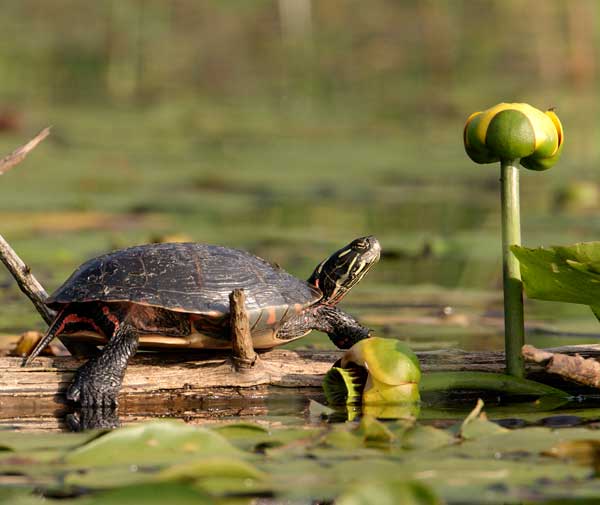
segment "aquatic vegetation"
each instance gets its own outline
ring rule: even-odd
[[[598,465],[597,449],[600,439],[598,430],[583,428],[559,430],[538,426],[509,430],[487,419],[481,402],[466,419],[445,429],[420,424],[412,420],[382,422],[365,415],[360,421],[333,425],[320,422],[301,428],[293,426],[266,427],[249,423],[235,423],[213,428],[196,427],[173,421],[158,421],[120,428],[110,432],[93,432],[84,434],[50,433],[41,436],[0,430],[0,503],[58,503],[65,504],[126,503],[126,498],[148,496],[148,503],[154,503],[152,496],[173,497],[173,503],[224,503],[235,498],[237,503],[248,503],[256,496],[268,496],[283,501],[337,500],[346,504],[372,503],[367,498],[380,497],[383,503],[437,504],[442,503],[514,503],[536,496],[536,500],[585,497],[600,492],[600,480],[594,476]],[[108,449],[115,459],[111,462],[107,459]]]
[[[588,305],[600,321],[600,241],[579,243],[568,246],[530,248],[513,246],[512,250],[520,263],[526,293],[529,298]]]
[[[325,376],[323,386],[328,402],[334,405],[346,404],[381,405],[415,403],[419,401],[419,384],[421,373],[417,357],[407,345],[396,339],[388,339],[377,337],[373,337],[357,342],[347,351],[336,365]]]
[[[564,133],[558,116],[551,110],[544,113],[525,103],[501,103],[484,111],[471,114],[466,122],[463,133],[464,147],[469,157],[476,163],[484,164],[500,161],[501,169],[501,191],[503,272],[505,331],[505,347],[508,373],[517,377],[524,377],[524,368],[521,350],[524,343],[524,324],[521,275],[518,262],[511,250],[511,245],[521,245],[519,189],[519,164],[531,170],[546,170],[557,162],[561,154],[564,143]]]

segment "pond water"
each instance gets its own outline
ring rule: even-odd
[[[192,136],[176,126],[191,113],[184,109],[164,119],[159,134],[152,129],[157,112],[94,111],[95,123],[82,121],[80,114],[65,114],[50,139],[23,164],[2,178],[0,192],[1,231],[50,292],[83,260],[114,248],[158,240],[189,240],[245,248],[305,279],[321,260],[356,236],[375,234],[383,246],[382,260],[343,302],[343,307],[379,335],[404,340],[416,351],[457,348],[472,351],[502,350],[503,336],[497,166],[476,167],[463,154],[460,139],[450,137],[442,124],[423,138],[409,131],[341,133],[330,124],[304,126],[284,135],[277,128],[254,133],[230,131]],[[177,417],[190,425],[207,424],[218,430],[223,423],[251,420],[262,435],[255,439],[248,427],[228,439],[241,446],[245,435],[253,454],[284,447],[256,465],[260,471],[269,471],[282,454],[297,454],[282,465],[288,478],[298,472],[314,476],[297,457],[300,446],[323,468],[334,468],[363,454],[383,469],[388,461],[406,460],[409,446],[426,452],[438,447],[451,462],[477,453],[489,473],[461,495],[458,474],[433,487],[451,502],[472,503],[473,494],[485,487],[490,503],[560,495],[556,482],[584,482],[592,468],[571,465],[568,472],[555,474],[557,463],[543,460],[552,476],[543,493],[539,486],[544,474],[529,475],[523,482],[503,488],[510,477],[494,464],[499,459],[514,462],[510,475],[517,475],[521,465],[533,465],[560,442],[549,428],[560,428],[567,438],[596,439],[595,424],[600,417],[600,401],[592,395],[546,409],[527,400],[514,401],[485,395],[487,416],[501,423],[490,426],[481,418],[482,431],[464,437],[475,441],[466,456],[453,446],[458,427],[474,406],[478,396],[457,394],[427,397],[421,407],[418,427],[409,430],[397,420],[385,428],[346,423],[337,432],[328,421],[344,419],[344,413],[324,419],[310,406],[309,399],[324,401],[318,389],[306,395],[279,395],[255,401],[216,401],[199,405],[186,401],[120,413],[123,424],[161,417]],[[548,174],[523,173],[523,237],[526,245],[566,243],[600,238],[600,221],[596,217],[600,199],[580,201],[572,196],[571,180],[587,180],[588,174],[565,162],[568,179],[560,165]],[[0,432],[0,467],[21,477],[0,477],[0,483],[15,489],[36,486],[51,490],[59,477],[43,465],[42,481],[29,475],[21,480],[23,462],[42,465],[53,457],[67,458],[84,441],[56,442],[49,451],[44,438],[25,449],[11,438],[14,428],[65,430],[64,411],[52,421],[28,407],[3,420]],[[527,300],[526,304],[527,342],[539,347],[597,342],[600,326],[587,307]],[[0,340],[5,347],[12,336],[44,325],[4,271],[0,273]],[[516,448],[520,442],[501,431],[511,449],[506,455],[496,437],[484,452],[485,438],[500,436],[493,426],[533,430],[535,443],[520,457]],[[340,491],[339,478],[329,475],[321,488],[313,480],[314,494],[289,494],[291,500],[328,499]],[[425,462],[431,462],[430,452],[412,456],[413,478],[431,484]],[[328,337],[315,332],[288,347],[332,349]],[[98,474],[91,470],[89,481],[75,479],[71,462],[60,470],[71,479],[67,495],[79,486],[96,489]],[[280,496],[281,485],[250,488],[250,495]],[[8,152],[24,139],[13,135],[0,137],[1,152]],[[335,437],[326,456],[318,437]],[[583,448],[595,462],[596,441]],[[102,480],[120,470],[101,469]],[[593,494],[594,479],[580,489]],[[203,489],[219,495],[213,481]],[[438,142],[435,152],[428,147],[433,137]],[[297,436],[297,430],[306,430],[309,438]],[[434,472],[453,473],[447,468],[437,468]],[[136,130],[138,121],[149,127]],[[124,478],[123,485],[138,481]]]

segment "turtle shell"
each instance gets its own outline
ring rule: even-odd
[[[221,318],[229,312],[229,295],[234,288],[243,288],[246,300],[245,306],[251,323],[255,326],[259,320],[269,319],[269,327],[277,326],[302,309],[317,302],[323,295],[317,288],[258,257],[244,251],[220,246],[192,243],[162,243],[138,246],[120,250],[91,259],[79,267],[45,302],[50,308],[59,309],[66,304],[77,302],[127,302],[163,308],[174,311],[201,315],[205,318]]]

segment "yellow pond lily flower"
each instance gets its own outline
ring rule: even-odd
[[[560,120],[553,110],[543,112],[525,103],[501,103],[487,110],[473,113],[466,121],[463,137],[466,152],[475,163],[491,163],[503,160],[513,160],[520,159],[520,164],[526,168],[539,171],[551,168],[558,160],[562,151],[564,134]]]
[[[371,337],[360,341],[347,351],[338,363],[326,375],[323,386],[328,401],[333,404],[344,404],[361,403],[365,405],[396,404],[419,401],[419,385],[421,374],[419,363],[417,358],[410,348],[398,340],[375,337]]]

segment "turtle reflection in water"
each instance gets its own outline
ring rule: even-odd
[[[128,248],[97,257],[81,265],[63,285],[48,298],[47,305],[59,313],[48,331],[24,363],[28,365],[54,337],[58,337],[76,355],[95,355],[78,370],[67,392],[67,398],[84,406],[115,406],[127,364],[138,348],[195,348],[218,349],[231,347],[229,316],[229,295],[236,287],[244,290],[253,343],[256,349],[268,349],[300,337],[314,329],[325,332],[339,348],[349,348],[356,342],[369,336],[369,330],[335,306],[380,258],[380,246],[375,236],[357,238],[319,264],[307,281],[302,281],[262,259],[243,251],[219,246],[190,243],[152,244]],[[97,344],[105,344],[99,355]]]

